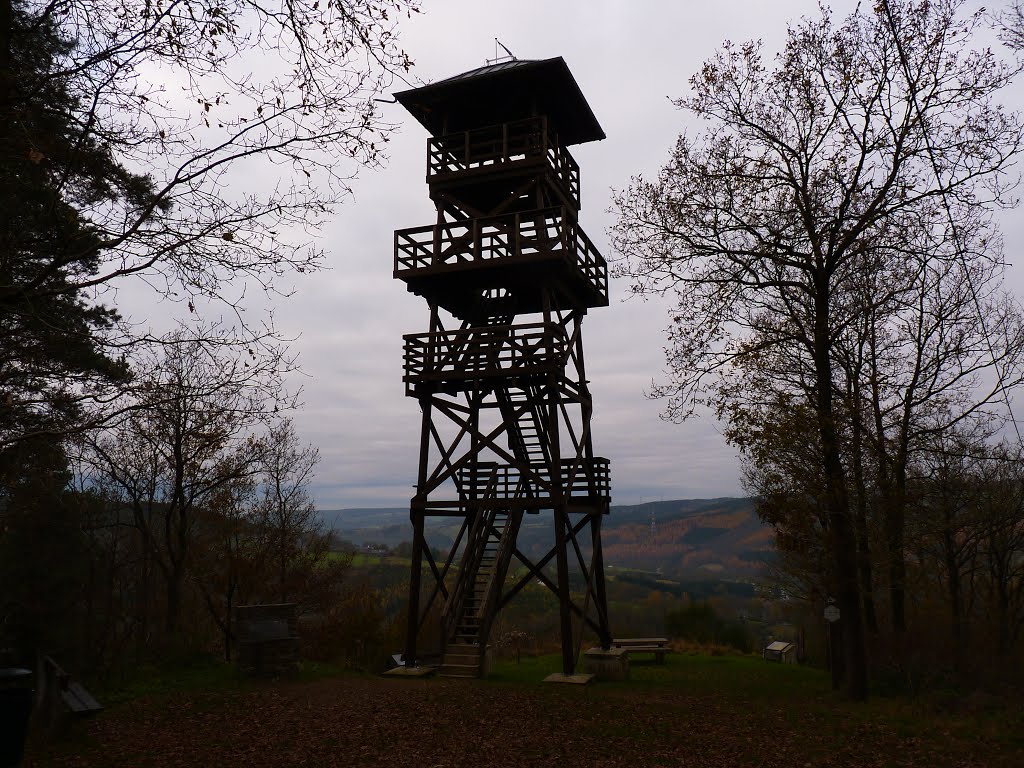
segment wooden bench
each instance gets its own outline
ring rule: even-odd
[[[668,647],[668,638],[621,638],[612,640],[612,647],[626,650],[631,657],[633,653],[653,653],[656,664],[664,664],[665,660],[665,655],[672,650]]]
[[[72,721],[91,716],[103,710],[102,705],[79,683],[68,674],[48,655],[41,658],[40,673],[40,695],[41,711],[50,729],[58,733],[67,733]]]

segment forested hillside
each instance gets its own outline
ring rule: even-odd
[[[761,565],[773,552],[773,533],[756,516],[752,498],[719,498],[708,499],[659,501],[636,505],[613,506],[603,525],[605,564],[615,567],[660,571],[664,574],[692,577],[748,576],[757,573]],[[327,527],[333,529],[338,537],[360,546],[375,543],[393,547],[411,538],[408,510],[399,508],[361,509],[322,510],[321,515]],[[525,518],[518,543],[523,550],[536,554],[552,542],[549,516],[542,513]],[[458,524],[442,518],[427,532],[432,547],[444,550],[451,546],[458,532]]]

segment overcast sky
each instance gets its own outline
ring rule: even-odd
[[[690,117],[674,108],[668,99],[688,94],[688,79],[724,40],[763,39],[771,52],[781,47],[787,23],[818,10],[814,0],[719,0],[715,3],[621,0],[518,0],[514,2],[423,0],[424,13],[401,25],[402,44],[416,63],[412,75],[427,83],[478,67],[495,57],[495,36],[521,60],[563,56],[609,138],[571,149],[582,175],[581,225],[609,261],[615,257],[608,244],[611,189],[626,187],[632,174],[656,172],[680,132],[699,128]],[[293,348],[301,354],[305,408],[294,417],[300,435],[320,448],[322,460],[313,490],[320,508],[407,505],[415,477],[419,411],[416,400],[404,397],[402,381],[402,334],[427,330],[427,305],[392,277],[392,230],[432,223],[433,213],[424,180],[426,131],[397,104],[384,106],[385,118],[402,126],[393,140],[386,170],[363,173],[355,183],[355,198],[342,207],[322,235],[330,270],[296,283],[296,296],[277,309],[278,324],[286,333],[302,335]],[[612,459],[613,504],[741,494],[738,462],[713,419],[704,416],[678,426],[658,419],[664,404],[646,399],[645,390],[662,372],[665,304],[625,299],[625,285],[612,280],[610,306],[590,312],[584,325],[587,368],[595,403],[593,426],[596,453]],[[844,16],[855,4],[833,2],[836,17]]]

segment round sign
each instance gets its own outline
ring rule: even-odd
[[[824,617],[826,621],[833,623],[839,620],[840,616],[840,610],[834,605],[830,604],[824,608]]]

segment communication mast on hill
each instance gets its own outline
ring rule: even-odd
[[[579,168],[566,147],[605,136],[563,59],[521,60],[510,58],[395,96],[431,134],[427,146],[427,184],[437,213],[434,224],[395,231],[395,277],[428,303],[429,331],[404,336],[404,381],[407,395],[417,399],[422,413],[416,492],[409,505],[413,534],[405,665],[416,665],[420,648],[438,644],[432,627],[440,616],[441,675],[478,677],[483,674],[488,635],[498,611],[530,583],[541,582],[558,597],[563,674],[574,674],[585,630],[592,630],[606,650],[611,644],[604,575],[600,525],[610,503],[609,461],[594,454],[591,430],[592,400],[584,367],[582,322],[589,309],[608,305],[607,264],[577,223],[580,201]],[[530,557],[516,545],[525,515],[550,515],[552,538],[543,557]],[[425,520],[434,516],[462,522],[446,562],[434,562],[424,535]],[[575,600],[570,588],[570,568],[577,570],[585,590]],[[425,562],[428,584],[420,583]]]

